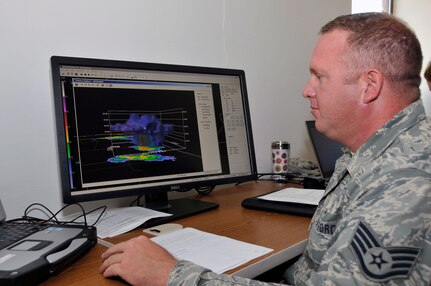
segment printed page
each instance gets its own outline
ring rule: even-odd
[[[154,218],[171,216],[171,214],[161,212],[146,208],[134,206],[136,207],[126,207],[107,209],[96,225],[97,231],[97,236],[100,238],[112,237],[132,230],[138,227],[150,219]],[[92,226],[99,216],[101,212],[95,212],[86,215],[87,224]],[[80,213],[76,213],[63,218],[61,220],[70,220],[82,214]],[[84,222],[82,217],[75,221],[78,222]]]
[[[279,191],[274,192],[257,198],[261,199],[266,200],[283,202],[298,203],[314,205],[318,205],[319,201],[323,196],[325,190],[317,189],[313,189],[291,188],[286,188]]]
[[[191,228],[185,228],[180,230],[156,237],[152,238],[152,240],[168,250],[177,259],[190,261],[207,268],[217,273],[222,273],[248,262],[253,259],[261,256],[273,251],[272,249],[243,242],[226,237],[213,234],[201,231]]]

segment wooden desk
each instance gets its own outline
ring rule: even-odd
[[[228,273],[247,277],[254,277],[266,271],[299,254],[303,251],[308,233],[308,226],[311,218],[246,209],[241,207],[241,200],[287,186],[283,184],[277,184],[267,181],[258,181],[225,188],[206,196],[195,196],[191,198],[220,203],[219,208],[198,215],[174,221],[186,227],[192,227],[204,231],[263,246],[274,249],[274,251],[228,272]],[[98,271],[101,261],[100,257],[106,247],[98,243],[93,249],[78,261],[57,275],[46,281],[41,285],[124,285],[120,281],[103,278]],[[112,243],[117,243],[144,234],[140,228],[128,233],[106,240]]]

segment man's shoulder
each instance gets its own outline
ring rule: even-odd
[[[423,115],[419,121],[415,124],[404,130],[400,132],[400,136],[403,141],[408,143],[409,142],[422,142],[425,146],[430,146],[429,141],[430,143],[429,139],[431,139],[431,118],[424,115]]]
[[[384,160],[393,165],[394,168],[399,169],[403,168],[407,169],[411,168],[418,169],[418,171],[424,171],[431,174],[431,121],[429,118],[425,118],[416,124],[405,130],[401,131],[395,141],[388,147],[387,151],[383,153]]]

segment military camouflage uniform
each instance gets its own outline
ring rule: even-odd
[[[399,113],[368,139],[366,143],[355,153],[345,150],[345,154],[337,161],[336,169],[310,225],[308,243],[305,251],[297,263],[286,271],[286,280],[295,285],[374,285],[378,284],[391,285],[431,285],[431,121],[425,117],[422,101],[418,100]],[[170,275],[169,285],[270,285],[265,283],[248,279],[217,274],[189,262],[179,261]]]

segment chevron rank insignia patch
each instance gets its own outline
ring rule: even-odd
[[[349,247],[355,256],[363,274],[369,279],[378,282],[383,282],[397,278],[403,279],[408,277],[412,268],[416,261],[421,248],[396,246],[397,247],[384,247],[370,226],[362,221],[360,221]]]

